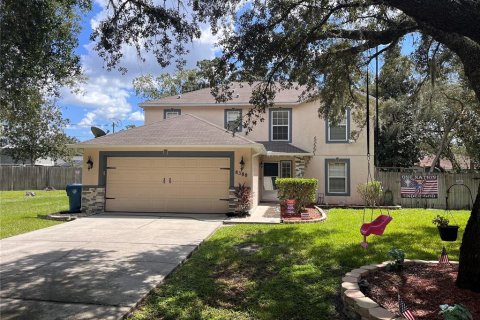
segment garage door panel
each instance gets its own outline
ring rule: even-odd
[[[107,210],[110,211],[138,212],[164,212],[166,207],[166,202],[162,199],[140,198],[141,197],[134,199],[137,201],[133,201],[128,198],[119,198],[111,200],[108,200],[107,204],[108,204]]]
[[[187,212],[206,213],[223,213],[226,211],[219,211],[219,209],[225,206],[228,207],[227,201],[208,199],[186,198],[181,201],[176,201],[173,199],[167,199],[167,207],[169,208],[169,212],[182,212],[189,213]]]
[[[112,197],[116,198],[123,197],[135,197],[150,198],[154,197],[158,198],[162,198],[162,195],[165,194],[166,190],[165,186],[162,184],[135,183],[121,184],[117,184],[113,183],[109,185],[107,191],[107,197]]]
[[[154,158],[115,157],[106,159],[108,168],[107,175],[106,197],[111,199],[106,199],[106,211],[156,212],[187,212],[210,213],[224,213],[228,211],[228,202],[223,200],[229,197],[229,184],[230,172],[220,168],[228,168],[230,162],[229,158]]]

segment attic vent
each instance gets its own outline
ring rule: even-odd
[[[239,98],[239,94],[236,94],[236,98]]]
[[[178,94],[177,99],[180,99],[181,97],[181,95],[179,95]]]

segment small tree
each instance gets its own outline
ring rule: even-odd
[[[76,141],[64,134],[63,130],[68,123],[68,120],[64,120],[60,111],[53,103],[47,102],[37,93],[30,96],[24,107],[14,114],[7,118],[4,132],[4,136],[9,146],[5,151],[17,162],[25,162],[30,161],[33,165],[37,159],[50,157],[56,160],[60,158],[69,158],[72,154],[72,150],[67,149],[67,144]]]
[[[359,184],[357,187],[357,191],[360,195],[367,206],[374,206],[380,202],[381,197],[383,193],[381,182],[377,181],[373,181],[363,184]]]

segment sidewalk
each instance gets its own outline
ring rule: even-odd
[[[280,208],[278,203],[260,203],[255,209],[250,216],[239,218],[241,217],[229,217],[224,220],[224,224],[277,224],[281,223],[280,214]]]

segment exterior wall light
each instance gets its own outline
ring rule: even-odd
[[[88,159],[86,163],[87,165],[88,170],[91,170],[92,169],[94,164],[91,156],[88,156]]]
[[[239,164],[240,164],[240,170],[243,171],[245,166],[245,164],[243,156],[242,156],[241,160]]]

